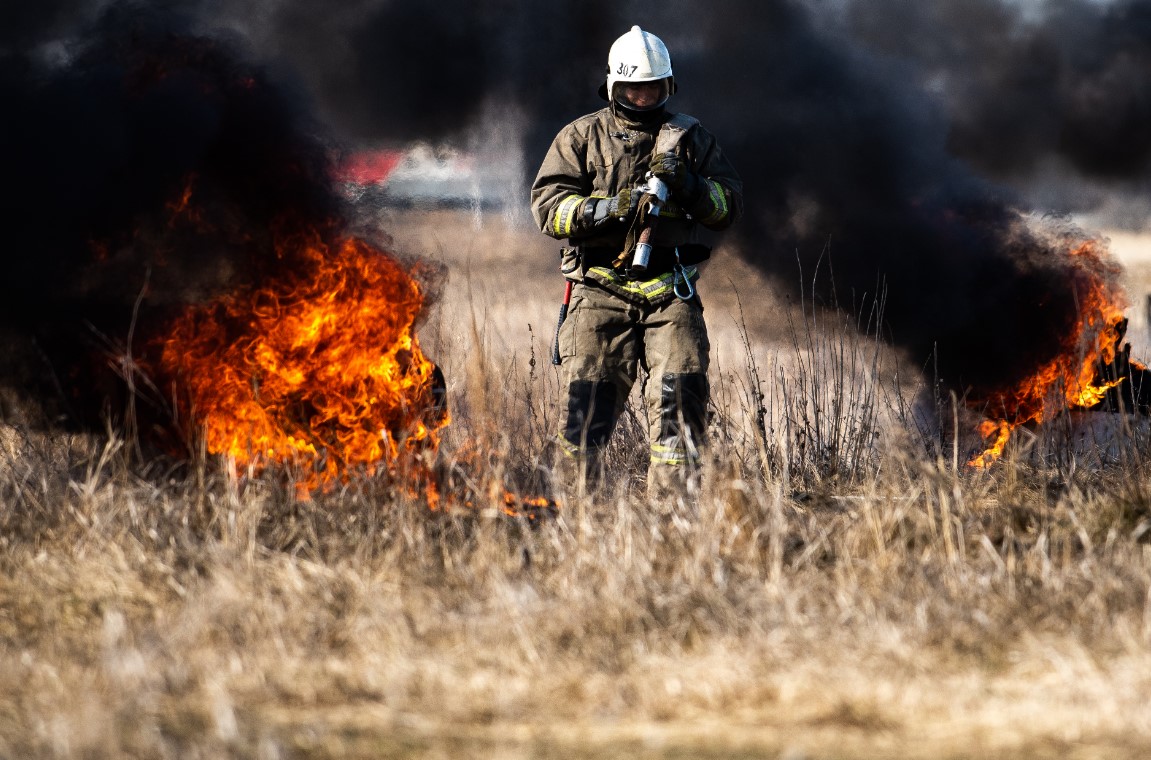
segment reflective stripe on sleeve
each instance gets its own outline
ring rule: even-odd
[[[576,215],[584,198],[576,193],[566,197],[556,206],[553,217],[553,230],[557,238],[565,238],[570,236],[573,230]]]
[[[729,211],[726,190],[723,186],[712,180],[704,179],[708,191],[707,196],[711,207],[711,211],[700,219],[700,222],[704,224],[715,224],[721,221],[727,216]]]

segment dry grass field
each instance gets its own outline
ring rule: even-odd
[[[42,435],[8,419],[0,438],[0,758],[789,758],[1144,758],[1151,750],[1151,433],[1138,420],[1069,414],[1040,429],[1019,432],[1002,461],[985,473],[962,465],[975,443],[970,434],[942,435],[956,410],[927,402],[913,367],[833,314],[804,314],[783,292],[723,251],[708,265],[701,288],[713,341],[714,441],[702,491],[672,505],[644,502],[642,420],[626,416],[611,450],[611,491],[580,500],[563,494],[555,517],[511,518],[500,509],[500,486],[534,489],[547,479],[549,438],[557,427],[558,375],[548,360],[561,286],[552,243],[498,214],[385,212],[396,249],[441,263],[446,273],[440,298],[421,328],[421,343],[447,375],[453,423],[445,432],[441,465],[474,506],[433,512],[394,479],[366,476],[304,502],[280,473],[235,478],[212,456],[188,464],[140,457],[122,436]],[[1151,269],[1133,262],[1129,283],[1136,303],[1151,286]],[[1148,343],[1141,308],[1132,310],[1137,355]]]

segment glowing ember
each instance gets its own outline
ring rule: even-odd
[[[504,514],[513,517],[522,517],[532,521],[538,520],[542,517],[551,517],[555,515],[559,507],[556,501],[542,497],[530,497],[518,498],[512,492],[505,492],[503,510]]]
[[[435,366],[422,354],[412,328],[425,302],[418,283],[394,259],[359,239],[347,238],[329,246],[317,234],[280,243],[281,258],[293,262],[290,272],[263,287],[248,289],[184,312],[161,343],[160,369],[178,384],[182,417],[201,429],[208,452],[230,456],[238,469],[290,462],[299,468],[301,481],[308,490],[323,487],[354,470],[375,473],[380,466],[393,467],[403,456],[436,449],[439,429],[448,423],[447,415],[438,399]]]
[[[1109,382],[1099,380],[1099,365],[1114,360],[1121,336],[1120,325],[1126,305],[1125,295],[1115,283],[1116,266],[1108,260],[1106,251],[1098,241],[1087,241],[1071,251],[1076,290],[1082,316],[1072,333],[1066,336],[1060,353],[1016,386],[970,402],[989,412],[999,411],[1003,417],[986,420],[980,425],[980,434],[988,443],[988,448],[968,462],[970,467],[987,468],[1000,457],[1013,429],[1026,422],[1041,422],[1063,409],[1073,407],[1090,407],[1102,401],[1108,390],[1119,384],[1122,379]]]

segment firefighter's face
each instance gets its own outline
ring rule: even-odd
[[[622,104],[637,110],[646,110],[660,105],[668,96],[668,84],[667,79],[648,82],[622,82],[617,85],[617,98]]]

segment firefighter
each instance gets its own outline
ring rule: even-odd
[[[567,406],[559,441],[569,462],[568,473],[583,478],[602,471],[602,455],[639,373],[643,369],[650,449],[649,495],[659,499],[697,473],[705,435],[708,386],[709,345],[700,298],[695,291],[699,263],[710,254],[697,240],[698,226],[722,231],[739,218],[742,208],[742,182],[713,137],[695,118],[667,110],[668,99],[676,90],[671,59],[663,41],[635,25],[610,47],[606,81],[599,90],[608,107],[573,121],[556,136],[531,187],[531,203],[535,221],[546,235],[569,242],[561,251],[561,272],[574,283],[569,310],[556,338],[567,390]],[[671,192],[656,214],[651,213],[658,188],[653,176]],[[641,271],[636,251],[639,241],[650,242],[650,257]]]

